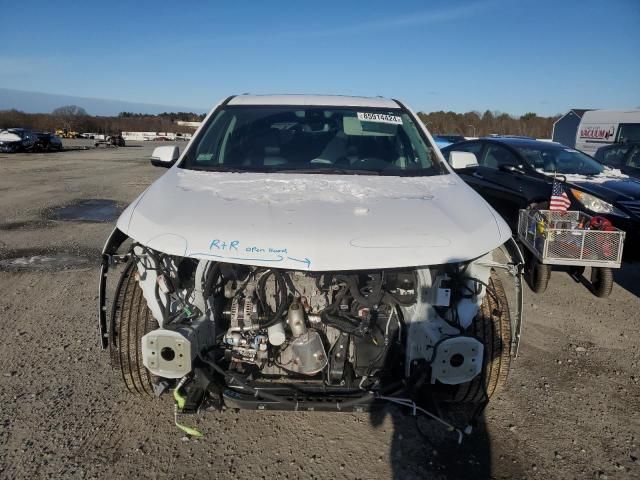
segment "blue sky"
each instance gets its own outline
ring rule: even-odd
[[[208,108],[219,99],[235,93],[314,93],[380,95],[402,99],[417,110],[499,110],[518,115],[530,111],[548,115],[572,108],[640,108],[640,0],[507,0],[391,1],[387,0],[306,2],[302,1],[167,2],[151,1],[121,2],[21,2],[2,0],[12,21],[3,21],[0,33],[0,87],[43,92],[161,104]]]

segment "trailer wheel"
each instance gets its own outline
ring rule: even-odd
[[[526,266],[526,279],[532,291],[536,293],[543,293],[547,288],[551,273],[551,266],[540,262],[532,255],[531,255]]]
[[[612,269],[604,267],[593,267],[591,270],[591,284],[594,295],[600,298],[605,298],[609,296],[612,290],[613,282],[613,274]]]
[[[507,380],[511,362],[511,321],[507,298],[501,282],[493,272],[488,282],[492,293],[487,293],[484,298],[479,311],[468,333],[481,341],[484,346],[483,368],[481,373],[470,382],[456,386],[455,392],[450,400],[456,403],[479,403],[489,399],[500,391]]]
[[[151,330],[158,328],[158,325],[147,305],[141,289],[135,277],[136,268],[134,263],[130,262],[126,267],[119,281],[115,294],[110,327],[110,349],[112,366],[121,372],[122,378],[127,388],[130,392],[146,396],[153,395],[152,381],[153,377],[143,364],[141,338]]]

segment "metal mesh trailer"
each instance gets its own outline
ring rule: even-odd
[[[526,209],[519,212],[518,239],[530,254],[530,258],[527,264],[528,276],[530,285],[535,292],[540,293],[546,289],[552,265],[573,267],[572,272],[581,274],[585,267],[592,267],[591,281],[594,293],[603,298],[610,294],[612,283],[612,268],[619,268],[621,264],[625,232],[614,228],[604,230],[588,229],[592,222],[592,217],[580,211],[559,211]]]

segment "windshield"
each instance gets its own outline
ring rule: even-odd
[[[537,170],[547,173],[571,174],[586,175],[597,175],[603,172],[604,166],[589,156],[576,150],[558,145],[549,145],[547,146],[525,146],[516,147],[529,164]]]
[[[214,114],[185,156],[182,168],[216,171],[351,174],[400,175],[439,175],[447,172],[409,115],[401,110],[390,110],[357,108],[277,106],[228,106]]]

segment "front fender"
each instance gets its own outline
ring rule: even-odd
[[[102,349],[106,349],[109,344],[106,303],[106,284],[109,267],[115,263],[113,257],[119,248],[128,237],[120,230],[116,227],[109,236],[102,251],[102,257],[100,270],[99,285],[99,340]]]

